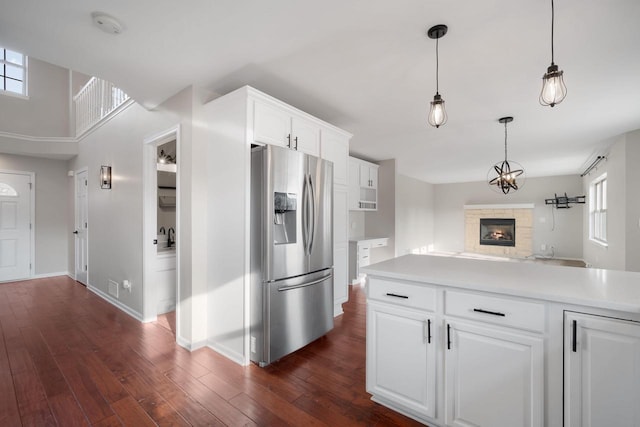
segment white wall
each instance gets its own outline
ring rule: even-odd
[[[399,256],[416,251],[426,251],[434,239],[434,185],[403,175],[397,175],[395,190],[396,203],[395,232],[395,255]]]
[[[67,177],[67,161],[3,154],[0,154],[0,169],[30,172],[35,172],[35,267],[34,271],[36,275],[67,274],[68,270],[68,241],[71,231],[67,224],[67,218],[70,214],[67,202],[68,182],[73,180]]]
[[[127,307],[141,319],[143,314],[142,293],[143,273],[142,226],[143,218],[142,165],[143,139],[176,124],[177,118],[165,112],[149,112],[137,104],[132,104],[114,118],[84,138],[79,144],[79,155],[69,162],[69,169],[76,170],[88,167],[88,256],[88,285],[108,295],[108,279],[121,283],[126,279],[132,282],[132,293],[120,289],[118,301]],[[112,190],[102,190],[99,185],[98,176],[101,164],[112,166]],[[68,271],[74,271],[74,256],[68,259]],[[71,178],[68,182],[68,191],[75,192]],[[74,215],[73,204],[69,210],[70,217]],[[69,244],[73,246],[73,238],[69,237]]]
[[[32,58],[28,58],[28,99],[0,94],[0,131],[30,136],[59,137],[69,136],[69,110],[70,106],[69,85],[69,70]]]
[[[389,237],[388,246],[375,249],[371,253],[371,262],[373,263],[382,261],[391,258],[395,256],[395,228],[396,206],[395,202],[396,198],[395,194],[396,188],[396,170],[395,159],[391,159],[378,162],[379,166],[378,173],[378,207],[377,211],[369,212],[365,212],[365,236],[370,237]]]
[[[549,248],[553,247],[553,252],[556,257],[575,259],[582,259],[582,229],[583,215],[586,205],[574,205],[569,209],[557,209],[545,204],[544,199],[553,197],[554,193],[572,196],[583,195],[582,181],[578,175],[537,178],[528,178],[524,186],[516,192],[505,195],[495,192],[484,182],[478,182],[434,185],[434,200],[435,219],[434,246],[435,251],[464,251],[464,205],[475,204],[535,203],[534,215],[533,246],[535,254],[551,255],[550,249],[543,253],[540,245],[545,244]]]
[[[629,271],[640,271],[640,194],[638,190],[640,183],[640,129],[626,135],[626,177],[625,181],[626,185],[626,262],[625,269]]]

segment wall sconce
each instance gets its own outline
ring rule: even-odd
[[[100,169],[100,185],[101,189],[111,189],[112,187],[112,170],[111,166],[106,166],[102,165]]]

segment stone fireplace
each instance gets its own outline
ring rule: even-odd
[[[471,252],[484,254],[525,258],[532,255],[533,204],[511,204],[497,205],[465,205],[465,252]]]

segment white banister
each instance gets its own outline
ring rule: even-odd
[[[121,89],[109,82],[93,76],[73,98],[75,106],[76,128],[76,136],[80,136],[103,119],[129,99],[129,96]]]

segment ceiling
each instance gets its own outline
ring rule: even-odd
[[[189,0],[110,0],[23,0],[4,3],[0,21],[0,44],[40,59],[114,82],[149,109],[191,84],[223,94],[247,84],[353,133],[351,153],[373,161],[396,158],[399,173],[434,183],[475,181],[484,180],[491,165],[503,159],[504,129],[497,119],[508,114],[516,118],[509,126],[509,159],[523,164],[529,177],[581,173],[594,156],[606,149],[602,141],[640,127],[640,0],[556,0],[555,61],[564,72],[569,94],[563,103],[553,108],[538,105],[541,77],[550,63],[550,0],[334,0],[312,1],[286,0]],[[449,121],[438,129],[428,126],[426,118],[435,90],[435,42],[424,35],[429,26],[442,23],[449,26],[449,32],[440,42],[440,92],[446,102]],[[119,19],[125,27],[121,35],[109,35],[92,26],[92,11],[102,11]]]

